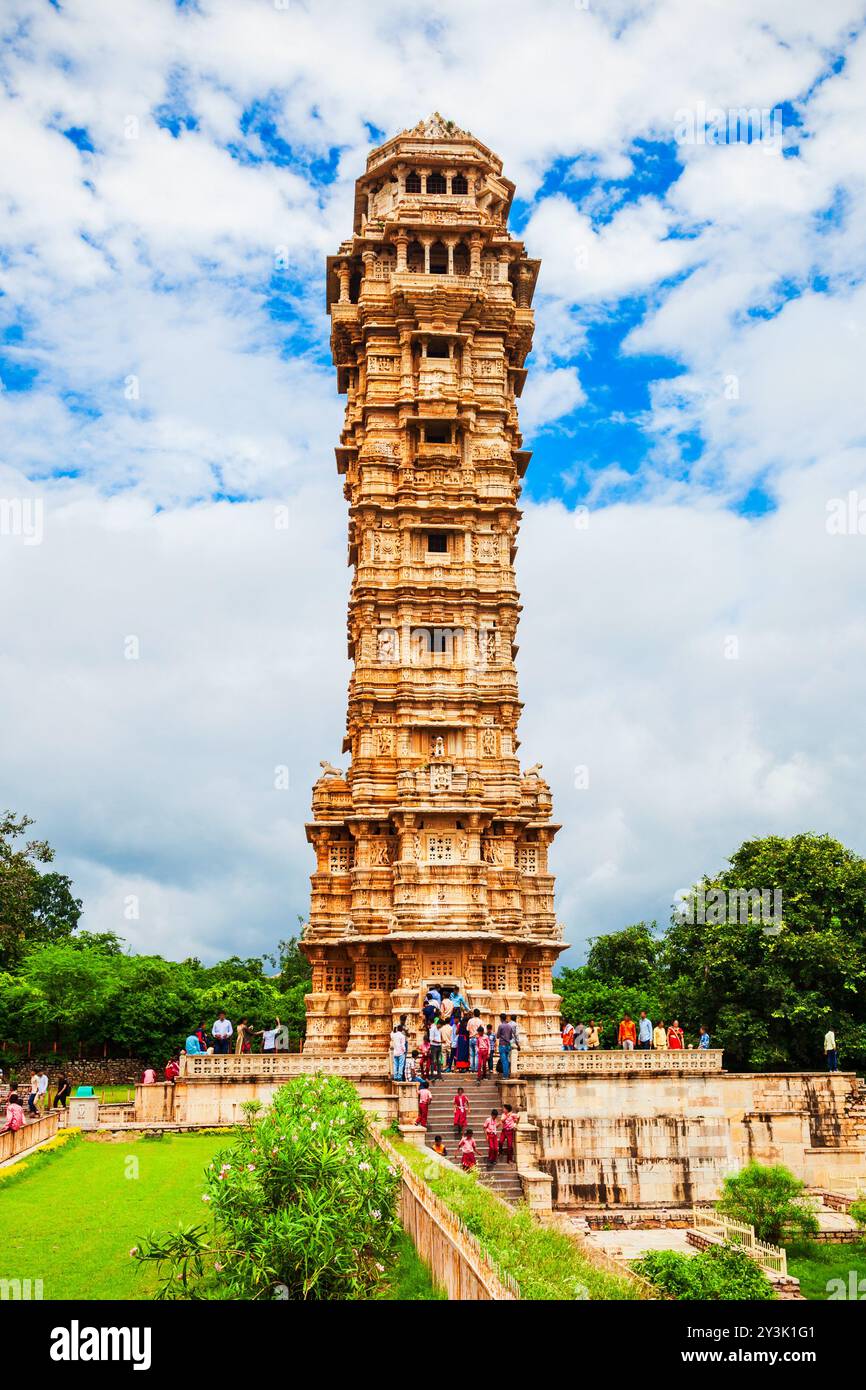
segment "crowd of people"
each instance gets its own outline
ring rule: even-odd
[[[492,1168],[502,1154],[507,1162],[515,1162],[515,1133],[520,1118],[510,1104],[504,1104],[501,1114],[497,1108],[493,1108],[484,1123],[483,1128],[487,1144],[487,1165]],[[470,1102],[463,1088],[458,1086],[454,1096],[453,1124],[455,1148],[460,1157],[461,1165],[466,1171],[475,1168],[478,1158],[478,1149],[473,1129],[469,1126]],[[419,1083],[419,1124],[426,1128],[430,1097],[429,1082],[423,1081]],[[449,1154],[441,1135],[436,1134],[432,1145],[434,1152],[444,1157]]]
[[[283,1052],[289,1050],[288,1028],[277,1017],[271,1027],[254,1030],[247,1016],[242,1017],[236,1029],[224,1010],[220,1010],[210,1030],[210,1041],[203,1021],[187,1037],[182,1051],[188,1055],[226,1055],[233,1051],[235,1055],[249,1054],[253,1049],[253,1039],[261,1038],[261,1052]]]
[[[637,1022],[626,1012],[619,1023],[617,1031],[617,1046],[623,1050],[681,1050],[695,1046],[700,1050],[708,1050],[711,1044],[710,1036],[705,1025],[700,1025],[697,1044],[686,1043],[684,1031],[676,1017],[668,1027],[661,1020],[654,1025],[645,1011],[641,1011]],[[600,1049],[603,1028],[592,1020],[588,1025],[581,1022],[576,1025],[567,1020],[562,1027],[562,1046],[565,1051],[590,1051]]]
[[[479,1009],[470,1009],[461,992],[452,990],[441,991],[434,985],[425,996],[417,1028],[418,1046],[411,1049],[408,1016],[403,1014],[391,1034],[389,1047],[393,1079],[398,1082],[428,1081],[451,1071],[475,1075],[477,1084],[494,1071],[507,1079],[511,1073],[513,1050],[520,1048],[518,1022],[515,1015],[500,1014],[497,1025],[484,1020]]]

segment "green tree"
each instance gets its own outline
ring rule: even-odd
[[[805,1185],[782,1165],[767,1166],[751,1162],[738,1173],[724,1179],[721,1199],[716,1204],[718,1210],[734,1220],[753,1226],[758,1240],[780,1246],[785,1239],[811,1236],[818,1232],[818,1224],[813,1204],[806,1191]]]
[[[591,939],[587,960],[587,972],[606,982],[616,980],[625,985],[645,989],[655,983],[657,972],[657,959],[659,948],[656,922],[648,923],[642,921],[618,931]]]
[[[13,969],[19,965],[28,949],[34,945],[69,940],[76,929],[82,912],[82,902],[73,896],[71,879],[54,871],[44,872],[38,867],[54,861],[54,851],[46,840],[22,840],[33,821],[8,811],[0,815],[0,969]]]
[[[833,1025],[842,1056],[853,1066],[866,1064],[866,861],[827,835],[802,834],[787,838],[773,836],[744,843],[731,858],[729,868],[695,886],[708,899],[713,890],[720,890],[729,906],[722,921],[687,921],[674,917],[664,939],[661,958],[666,998],[695,1025],[704,1019],[733,1066],[813,1068],[821,1058],[823,1032]],[[781,921],[767,923],[744,896],[761,892],[781,894]],[[741,895],[735,906],[732,893]]]

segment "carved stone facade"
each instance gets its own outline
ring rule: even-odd
[[[307,1004],[308,1054],[384,1055],[393,1021],[405,1012],[414,1027],[424,990],[430,983],[458,986],[485,1015],[505,1011],[518,1015],[523,1041],[535,1050],[559,1051],[559,1002],[550,980],[562,944],[547,857],[555,832],[550,791],[537,766],[521,775],[517,752],[520,707],[514,658],[519,605],[514,569],[520,483],[531,454],[523,449],[516,410],[534,330],[531,300],[539,266],[505,228],[514,186],[502,176],[500,160],[478,140],[437,116],[374,150],[357,185],[354,233],[327,263],[332,353],[347,406],[337,461],[349,507],[349,564],[354,568],[347,627],[353,665],[344,749],[352,758],[345,775],[327,763],[313,793],[313,820],[306,829],[317,856],[309,921],[301,942],[314,970]]]

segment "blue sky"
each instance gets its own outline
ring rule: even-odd
[[[35,817],[85,898],[88,925],[173,954],[266,950],[305,912],[311,861],[302,830],[319,758],[338,760],[345,715],[345,506],[332,461],[342,414],[327,347],[323,262],[351,228],[353,185],[373,144],[438,109],[495,148],[518,189],[510,227],[541,261],[536,338],[520,414],[531,462],[518,560],[523,757],[543,761],[563,828],[557,841],[558,909],[578,960],[590,935],[666,912],[674,895],[752,835],[827,828],[861,850],[862,550],[858,506],[866,490],[860,380],[866,318],[865,49],[863,4],[765,0],[695,6],[684,0],[618,0],[590,5],[501,3],[394,5],[380,15],[340,1],[11,3],[4,11],[2,125],[9,157],[0,171],[0,500],[6,500],[0,564],[12,604],[0,675],[6,800]],[[739,138],[738,109],[762,111],[760,138]],[[42,507],[38,543],[21,524],[24,502]],[[834,506],[850,497],[847,531],[827,528]],[[734,133],[719,142],[700,138],[706,120]]]

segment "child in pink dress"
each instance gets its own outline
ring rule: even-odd
[[[471,1129],[467,1129],[463,1137],[458,1145],[458,1150],[461,1155],[461,1160],[462,1166],[465,1171],[471,1171],[475,1167],[477,1159],[477,1146]]]

